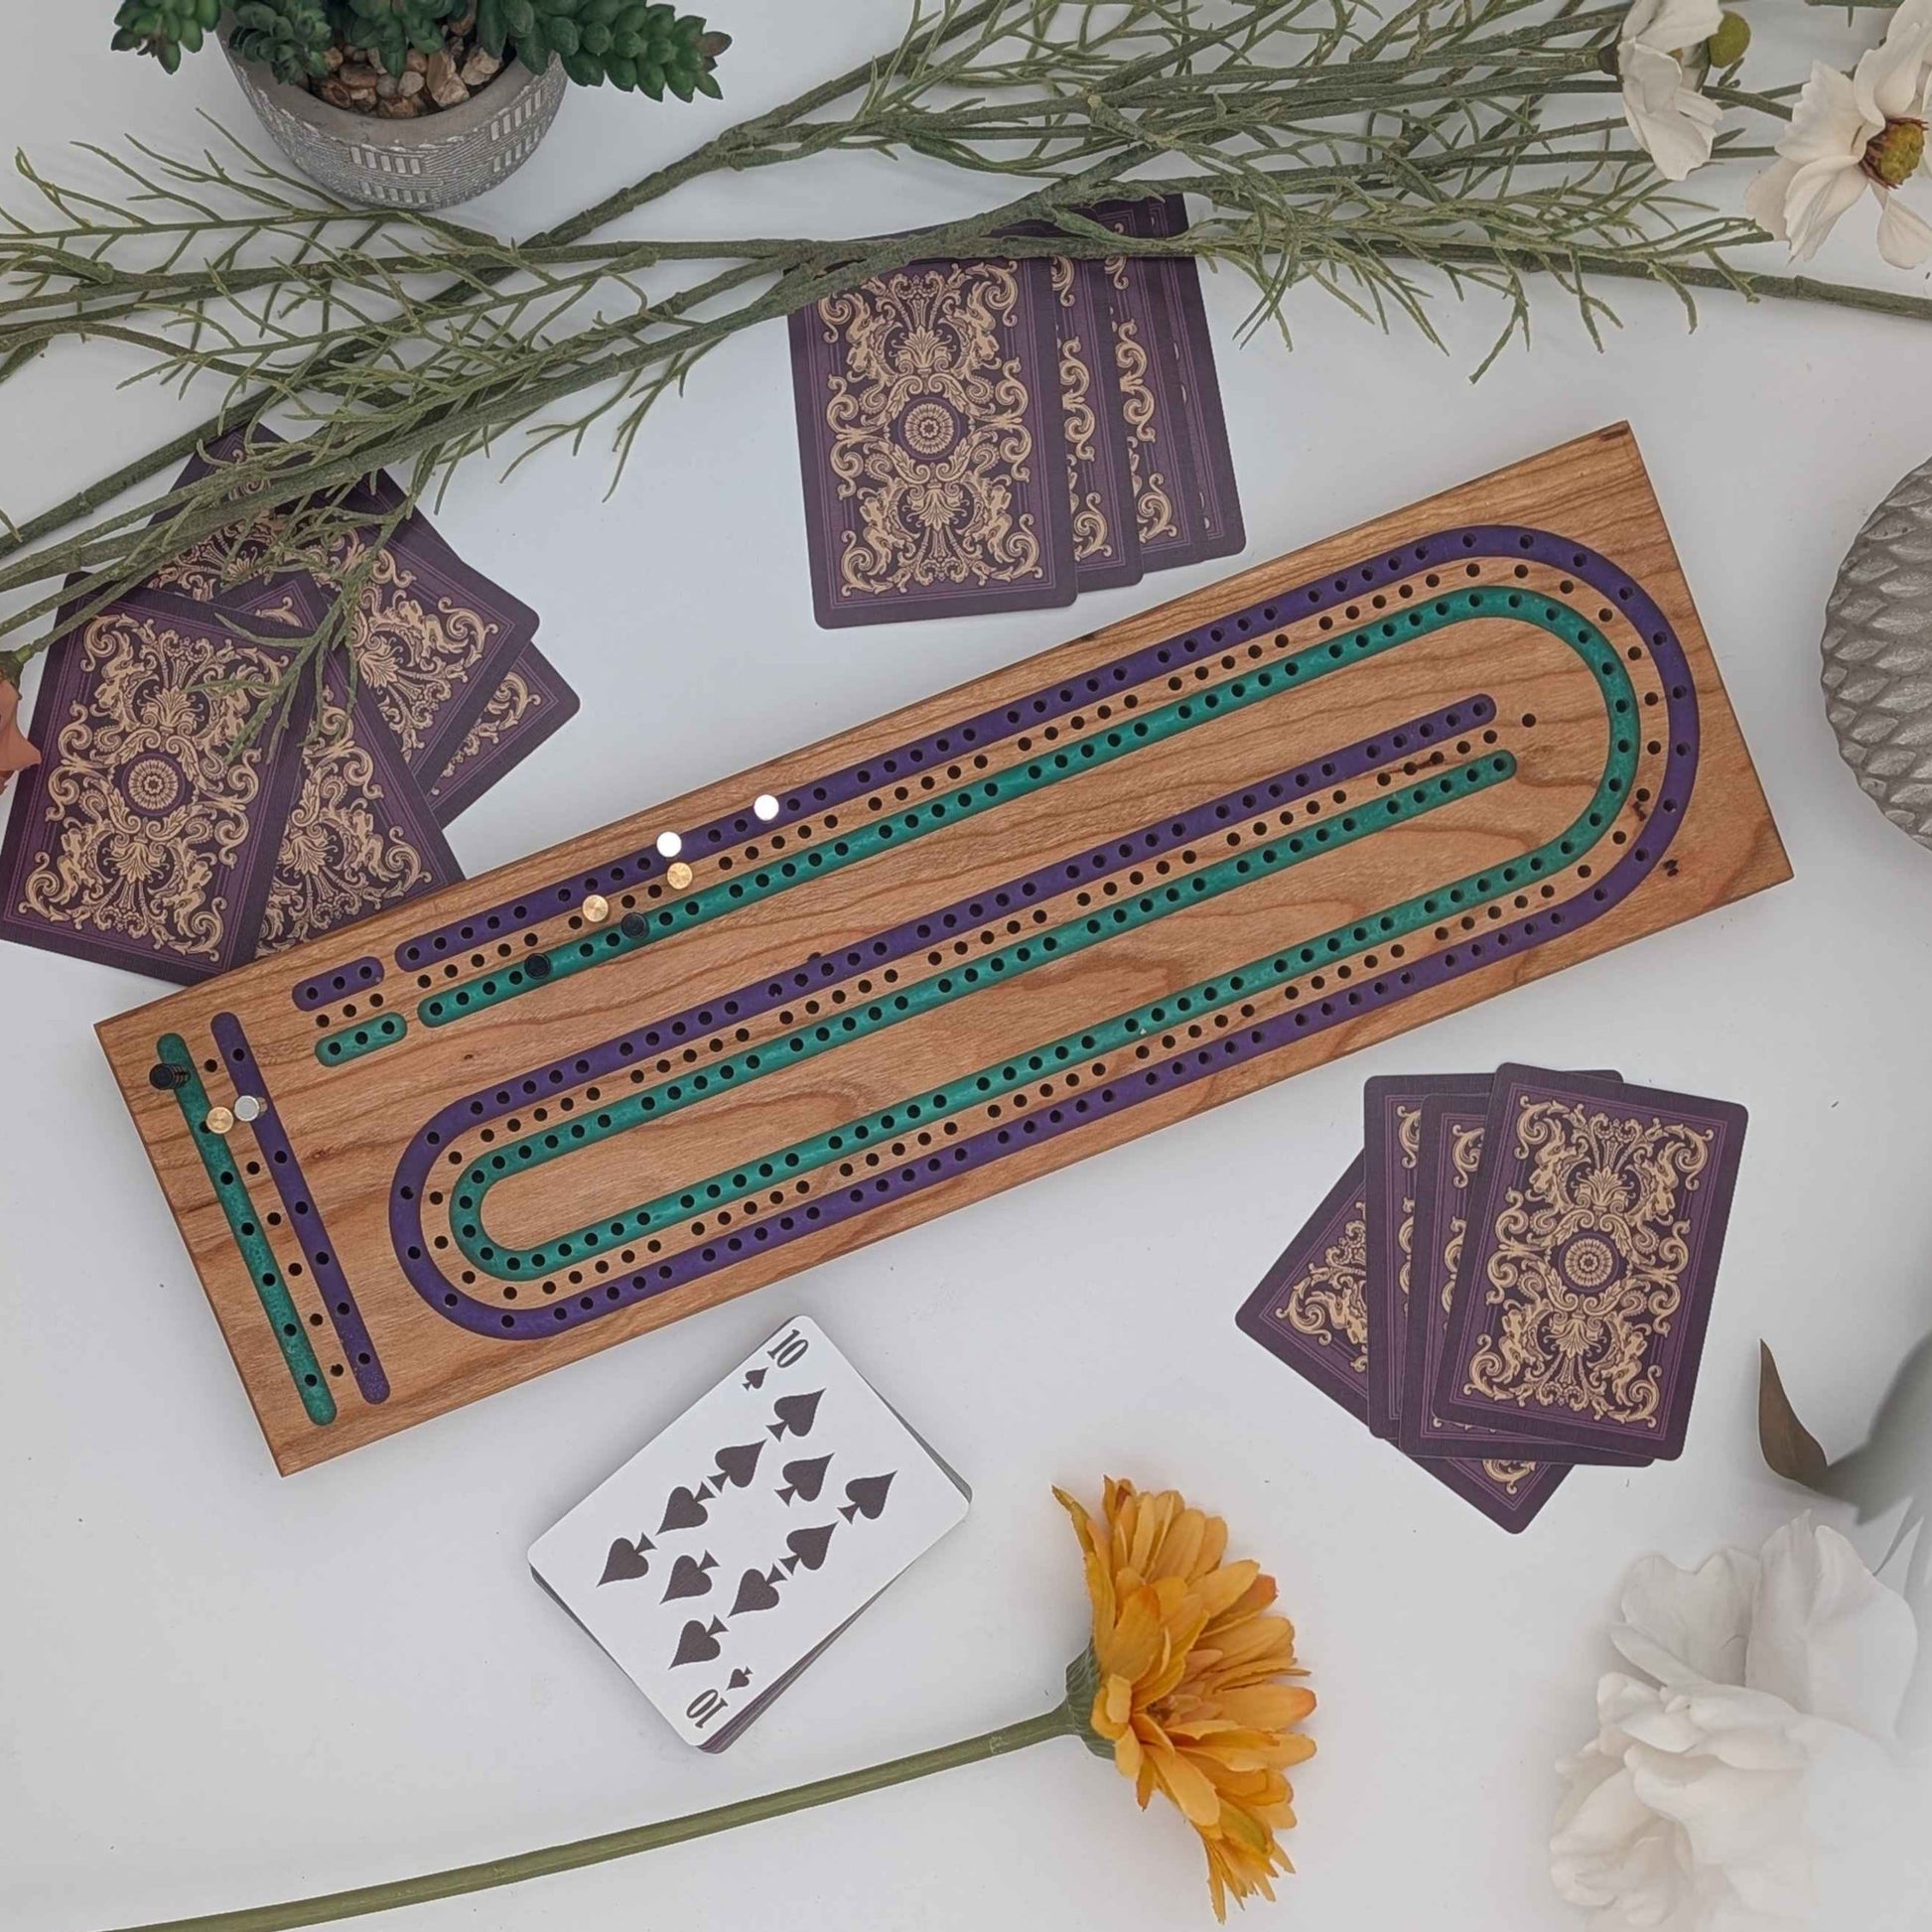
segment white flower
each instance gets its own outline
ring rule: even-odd
[[[1895,1745],[1894,1725],[1915,1659],[1917,1632],[1910,1607],[1873,1578],[1842,1535],[1803,1519],[1774,1534],[1758,1557],[1726,1549],[1691,1573],[1653,1556],[1637,1564],[1626,1581],[1612,1641],[1640,1677],[1613,1671],[1598,1683],[1596,1736],[1561,1769],[1570,1786],[1551,1836],[1552,1878],[1566,1899],[1591,1909],[1591,1932],[1791,1932],[1799,1926],[1864,1932],[1920,1923],[1932,1867],[1915,1814],[1926,1789]]]
[[[1723,110],[1704,97],[1687,75],[1685,57],[1718,33],[1723,17],[1720,0],[1636,0],[1619,31],[1617,67],[1626,119],[1633,133],[1667,179],[1679,181],[1709,160]]]
[[[1881,206],[1876,237],[1882,258],[1901,269],[1917,266],[1932,252],[1932,229],[1893,193],[1921,170],[1926,157],[1928,68],[1932,68],[1932,12],[1919,0],[1907,0],[1894,15],[1882,45],[1863,54],[1851,76],[1816,62],[1777,150],[1781,158],[1752,183],[1745,200],[1746,213],[1770,234],[1789,243],[1793,260],[1810,259],[1835,224],[1869,189]]]

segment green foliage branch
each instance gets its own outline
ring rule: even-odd
[[[212,417],[35,516],[0,523],[0,640],[34,629],[70,599],[79,622],[182,549],[235,528],[242,499],[293,556],[347,528],[346,495],[372,470],[388,467],[416,502],[471,457],[608,440],[620,473],[649,412],[711,348],[741,332],[922,256],[1190,254],[1242,274],[1256,291],[1251,323],[1288,329],[1287,298],[1312,285],[1383,328],[1404,320],[1435,341],[1434,294],[1488,295],[1503,311],[1495,348],[1529,336],[1535,282],[1562,290],[1593,337],[1617,321],[1602,289],[1619,280],[1726,292],[1932,319],[1928,299],[1756,271],[1747,252],[1765,239],[1749,221],[1714,213],[1663,180],[1625,131],[1613,69],[1624,5],[1573,0],[1395,0],[1386,14],[1344,0],[944,0],[879,58],[722,132],[559,226],[516,242],[439,215],[347,207],[246,156],[93,152],[119,185],[85,190],[20,166],[48,213],[0,215],[0,381],[64,336],[110,341],[144,357],[146,377],[222,393]],[[834,152],[924,158],[995,186],[983,207],[954,220],[891,235],[661,239],[621,233],[626,218],[704,175],[755,171]],[[231,469],[117,510],[113,501],[214,438],[272,415],[290,441],[252,443]],[[1193,224],[1173,239],[1121,238],[1081,212],[1094,202],[1161,191],[1192,196]],[[1726,70],[1705,92],[1772,132],[1788,117],[1790,88],[1752,91]],[[297,660],[317,664],[342,640],[339,615]],[[1734,129],[1720,139],[1721,158],[1765,154]],[[1,676],[43,645],[37,638],[0,651]]]

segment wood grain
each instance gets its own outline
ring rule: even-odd
[[[1789,868],[1628,429],[1619,425],[459,887],[103,1024],[100,1035],[281,1470],[289,1472],[1402,1030],[1784,880]],[[149,1084],[161,1037],[180,1035],[216,1104],[238,1093],[210,1030],[217,1014],[238,1021],[388,1387],[370,1402],[254,1129],[236,1125],[226,1144],[286,1277],[336,1415],[312,1421],[175,1094]],[[421,1003],[496,983],[525,958],[609,940],[624,910],[655,920],[694,898],[987,781],[1014,782],[1062,752],[1069,774],[759,897],[431,1027]],[[1471,874],[1488,888],[1399,943],[1350,940],[1283,983],[1229,993],[1228,976]],[[583,1131],[560,1155],[510,1167],[486,1196],[482,1241],[544,1255],[515,1280],[464,1259],[458,1185],[475,1163],[536,1135]],[[887,759],[914,741],[1058,687],[1078,701],[951,748],[961,777]],[[1584,850],[1503,892],[1494,879],[1573,826],[1612,767],[1621,736],[1632,774]],[[1365,624],[1395,622],[1473,586],[1483,610],[1330,670],[1318,656]],[[1601,663],[1519,615],[1509,596],[1592,624],[1630,682],[1630,711],[1614,713]],[[1028,1054],[1153,1002],[1162,1008],[1130,1044],[1029,1069]],[[577,1055],[693,1007],[690,1025],[610,1076],[580,1074]],[[671,893],[659,861],[630,865],[664,828],[690,833],[724,817],[750,829],[685,851],[695,882]],[[1211,692],[1183,729],[1086,767],[1079,747]],[[398,954],[436,929],[520,898],[528,916],[405,968]],[[343,1065],[318,1061],[317,1039],[380,1014],[407,1018],[405,1037]],[[436,1149],[421,1193],[395,1198],[408,1147],[440,1109],[483,1108]],[[696,1203],[641,1235],[559,1251],[571,1230],[624,1227],[637,1204],[685,1190]],[[304,1011],[290,989],[364,956],[384,962],[380,982]],[[873,790],[830,814],[809,796],[821,776],[873,759]],[[1171,639],[1173,662],[1084,698],[1082,680]],[[1509,768],[1398,817],[1390,801],[1501,759]],[[663,1119],[596,1129],[619,1099],[678,1087]],[[878,937],[960,899],[981,908],[893,951]],[[759,1180],[759,1162],[836,1130],[842,1146]],[[1522,527],[1517,536],[1416,555],[1416,545],[1478,525]],[[1012,948],[1108,920],[1104,937],[1020,961]],[[1163,830],[1229,792],[1227,817],[1162,847]],[[1605,558],[1623,593],[1592,587],[1556,550]],[[1321,762],[1360,740],[1376,745],[1365,770],[1329,779]],[[1396,750],[1402,722],[1452,711],[1457,725]],[[1315,779],[1271,802],[1259,782],[1301,765]],[[804,802],[767,828],[749,812],[763,793]],[[1258,696],[1257,668],[1292,661],[1307,675]],[[734,991],[775,984],[785,1000],[728,1012]],[[612,918],[585,923],[582,887],[595,875]],[[1240,861],[1254,869],[1211,894],[1192,882]],[[1031,895],[997,905],[994,891],[1042,868]],[[701,1271],[669,1287],[631,1285],[663,1266]],[[858,1191],[866,1198],[823,1226],[803,1217]],[[790,1045],[818,1026],[837,1034],[823,1050]],[[483,1312],[460,1326],[441,1289]],[[1259,1046],[1263,1022],[1308,1033]],[[893,1124],[856,1138],[854,1124],[885,1111]],[[1006,1065],[1018,1084],[971,1084]]]

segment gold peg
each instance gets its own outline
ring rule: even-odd
[[[666,877],[668,885],[675,891],[683,891],[692,884],[694,876],[691,866],[681,860],[671,864],[667,870]]]
[[[225,1106],[217,1105],[210,1108],[205,1119],[204,1125],[208,1132],[218,1136],[226,1136],[235,1126],[235,1115]]]
[[[583,917],[588,924],[603,924],[610,917],[611,907],[608,897],[599,894],[591,894],[583,900],[581,910]]]

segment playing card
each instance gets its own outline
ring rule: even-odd
[[[1734,1104],[1511,1064],[1498,1070],[1484,1129],[1483,1156],[1459,1263],[1451,1324],[1434,1393],[1437,1414],[1509,1434],[1675,1458],[1682,1450],[1747,1116]]]
[[[1284,1251],[1237,1315],[1237,1325],[1359,1420],[1367,1420],[1368,1326],[1362,1293],[1365,1262],[1364,1158],[1357,1157]]]
[[[252,956],[279,951],[465,877],[437,820],[406,762],[372,686],[359,682],[350,701],[345,701],[344,675],[332,669],[314,730],[284,735],[275,757],[297,762],[299,777],[288,810]]]
[[[1365,1083],[1365,1236],[1364,1302],[1368,1338],[1367,1425],[1376,1436],[1396,1441],[1405,1370],[1416,1208],[1416,1183],[1425,1099],[1436,1094],[1468,1095],[1485,1101],[1491,1082],[1487,1074],[1376,1076]]]
[[[534,1544],[529,1554],[533,1573],[632,1679],[686,1742],[718,1749],[905,1568],[963,1518],[969,1502],[963,1484],[928,1450],[811,1320],[802,1317],[787,1323]]]
[[[306,675],[284,728],[263,730],[237,751],[260,693],[280,676],[293,653],[260,612],[246,620],[194,600],[146,590],[109,607],[54,647],[34,719],[45,761],[27,776],[0,851],[0,935],[190,983],[463,877],[365,690],[347,707],[333,684],[319,723]]]
[[[580,698],[533,643],[525,645],[451,761],[428,788],[428,798],[438,823],[446,826],[505,776],[577,713]]]
[[[1145,568],[1170,568],[1236,553],[1245,545],[1245,533],[1195,259],[1115,256],[1104,261],[1112,299],[1117,376],[1128,430],[1129,455]],[[1162,238],[1183,232],[1189,224],[1181,196],[1106,203],[1084,212],[1119,233]]]
[[[1047,261],[917,262],[792,314],[789,329],[815,614],[822,626],[1067,605],[1077,590],[1055,304]]]
[[[407,768],[423,785],[431,784],[456,759],[528,644],[537,626],[535,612],[463,562],[419,510],[397,524],[357,602],[350,629],[360,679],[398,740]],[[345,574],[366,555],[363,539],[347,531],[323,550],[304,553],[303,568],[262,573],[273,530],[246,527],[207,537],[154,574],[151,585],[238,612],[286,595],[290,585],[306,586],[333,602]],[[349,496],[346,506],[376,524],[401,508],[403,492],[387,474],[378,474]],[[243,432],[236,430],[191,461],[176,483],[179,488],[232,460],[241,448]],[[271,432],[256,429],[256,441],[276,441]]]
[[[1237,1314],[1237,1325],[1314,1384],[1357,1419],[1366,1421],[1369,1347],[1362,1287],[1365,1264],[1365,1160],[1358,1156]],[[1526,1461],[1519,1455],[1495,1458],[1413,1457],[1415,1463],[1512,1534],[1528,1526],[1569,1471],[1566,1466]]]
[[[244,635],[213,609],[143,592],[106,609],[53,646],[35,707],[32,734],[44,762],[21,775],[0,857],[0,936],[187,983],[209,977],[252,956],[301,769],[285,749],[305,736],[310,716],[307,684],[279,741],[262,732],[237,752],[260,688],[271,686],[288,664],[291,645]]]
[[[1470,1188],[1480,1167],[1490,1082],[1485,1076],[1478,1092],[1442,1091],[1424,1099],[1414,1137],[1418,1153],[1412,1181],[1413,1252],[1409,1259],[1410,1292],[1404,1311],[1409,1325],[1408,1370],[1401,1385],[1396,1440],[1405,1452],[1417,1455],[1536,1456],[1543,1461],[1635,1464],[1650,1461],[1649,1455],[1518,1436],[1440,1418],[1430,1401],[1449,1328],[1464,1239]]]
[[[1054,304],[1077,587],[1081,592],[1136,583],[1144,574],[1128,446],[1129,428],[1114,363],[1114,319],[1109,277],[1103,262],[1056,256],[1045,262]],[[1047,222],[1021,223],[1013,232],[1035,235],[1054,231]]]

